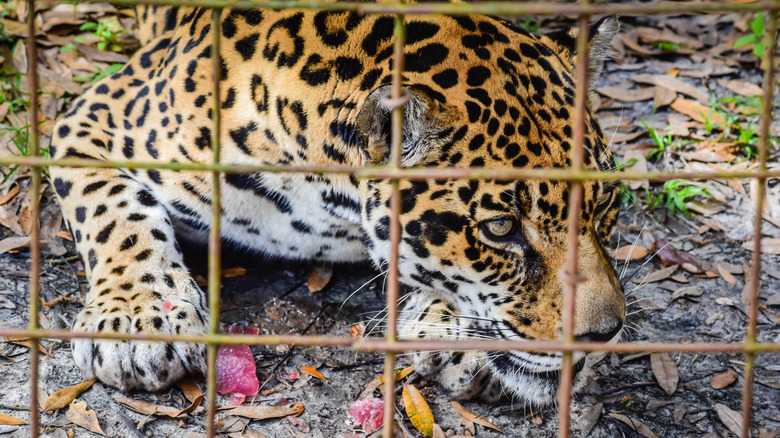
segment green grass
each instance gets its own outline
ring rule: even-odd
[[[118,42],[118,35],[128,32],[119,23],[115,16],[107,20],[98,22],[89,22],[82,24],[79,28],[80,31],[92,30],[91,36],[98,37],[97,48],[103,51],[108,50],[116,52],[122,51],[122,47]],[[67,44],[61,48],[62,53],[76,49],[75,44]],[[86,36],[79,36],[74,40],[79,43],[83,42]]]

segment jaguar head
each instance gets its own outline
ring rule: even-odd
[[[399,326],[402,338],[553,340],[562,337],[562,305],[568,237],[570,183],[546,179],[501,181],[485,179],[417,180],[400,180],[401,232],[399,267],[401,281],[413,291],[405,300]],[[402,167],[457,168],[526,168],[553,169],[570,167],[574,145],[575,56],[576,28],[537,37],[484,17],[472,19],[488,23],[505,37],[488,39],[484,30],[486,56],[461,58],[455,52],[451,61],[459,66],[457,84],[445,90],[427,79],[431,74],[405,74],[406,97]],[[625,316],[625,295],[604,245],[608,242],[617,219],[620,197],[616,184],[588,180],[583,183],[583,204],[578,220],[578,282],[574,328],[578,340],[610,343],[620,337]],[[499,398],[503,394],[537,405],[547,405],[555,399],[561,362],[560,353],[518,351],[482,352],[418,352],[414,357],[418,371],[432,374],[457,397]],[[385,180],[365,180],[359,185],[364,199],[362,217],[369,252],[379,269],[386,269],[390,250],[390,200],[393,184]],[[385,105],[390,86],[379,87],[368,96],[358,117],[358,126],[364,137],[367,164],[387,164],[390,157],[390,114]],[[585,167],[594,170],[612,170],[614,163],[597,120],[587,110],[584,126]],[[590,69],[599,73],[607,46],[618,29],[618,21],[611,16],[590,28]],[[581,368],[583,355],[576,355],[577,369]]]

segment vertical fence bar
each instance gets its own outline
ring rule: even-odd
[[[759,155],[759,162],[758,171],[763,172],[767,171],[771,120],[774,94],[774,63],[777,45],[777,16],[774,11],[768,14],[767,30],[765,35],[764,80],[762,115],[760,130]],[[757,322],[760,285],[762,226],[762,213],[766,198],[766,177],[756,177],[757,184],[752,255],[752,267],[750,273],[750,296],[748,306],[748,324],[745,345],[752,346],[757,342]],[[749,438],[752,419],[752,406],[754,375],[755,353],[748,351],[745,355],[745,364],[742,400],[742,438]]]
[[[571,182],[569,186],[571,190],[569,201],[568,243],[564,283],[562,318],[563,326],[563,338],[566,343],[575,343],[574,332],[577,284],[579,279],[578,258],[579,219],[582,207],[583,187],[581,182]],[[576,48],[575,85],[575,112],[571,172],[578,172],[583,168],[584,152],[585,124],[588,84],[588,51],[589,15],[583,13],[578,20],[578,35]],[[559,437],[564,438],[569,437],[570,423],[570,406],[573,382],[573,352],[564,352],[562,356],[561,381],[558,395],[559,415]],[[581,0],[582,6],[588,5],[588,0]]]
[[[31,209],[30,251],[31,255],[29,294],[29,329],[34,330],[39,329],[40,273],[41,258],[40,241],[40,194],[42,171],[41,167],[36,166],[32,168],[32,177],[30,189]],[[40,153],[38,118],[39,109],[38,92],[37,54],[35,36],[35,0],[27,0],[27,24],[28,33],[27,48],[28,66],[27,79],[30,102],[30,108],[28,112],[29,134],[29,146],[28,151],[31,156],[38,157]],[[31,336],[30,343],[30,421],[31,437],[37,438],[39,434],[38,400],[39,354],[40,338]]]
[[[220,173],[212,170],[212,222],[209,235],[208,284],[209,313],[210,317],[209,334],[213,335],[219,333],[221,272],[221,254],[220,237],[221,213]],[[219,33],[221,9],[214,8],[211,17],[212,49],[211,53],[213,88],[212,120],[213,124],[212,145],[213,163],[218,164],[220,160],[220,134],[221,130],[220,105],[221,60],[220,53],[221,34]],[[215,422],[217,387],[216,362],[218,345],[209,342],[207,360],[207,434],[209,438],[215,436]]]
[[[404,48],[406,32],[404,16],[399,14],[394,17],[394,46],[391,97],[383,102],[387,107],[392,108],[391,123],[391,151],[390,168],[399,169],[401,164],[401,155],[403,136],[404,104],[403,100],[402,75],[404,68]],[[401,233],[400,220],[400,204],[399,179],[393,179],[391,187],[390,205],[391,209],[390,232],[391,250],[388,269],[387,306],[387,326],[385,335],[388,342],[397,342],[397,329],[398,303],[400,292],[398,265],[399,247]],[[386,352],[385,356],[384,383],[384,411],[383,438],[393,438],[393,421],[395,406],[395,368],[396,358],[394,353]]]

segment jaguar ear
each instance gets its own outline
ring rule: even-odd
[[[439,148],[452,134],[451,122],[455,120],[453,108],[429,97],[423,88],[412,86],[404,87],[403,97],[398,100],[391,99],[391,85],[384,85],[370,92],[357,116],[357,129],[362,137],[367,164],[380,165],[388,163],[390,159],[391,141],[391,117],[393,105],[405,102],[404,107],[403,139],[401,157],[401,163],[404,168],[422,164],[438,155]]]
[[[594,82],[600,75],[603,69],[603,64],[608,55],[608,51],[611,45],[613,39],[620,29],[620,23],[617,16],[607,16],[592,24],[589,30],[589,75],[591,89]],[[576,48],[579,31],[579,27],[575,25],[567,29],[556,31],[546,35],[560,47],[562,52],[572,60],[572,65],[576,65]]]

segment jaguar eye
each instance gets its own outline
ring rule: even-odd
[[[494,220],[483,223],[483,230],[487,235],[488,238],[501,240],[500,239],[507,236],[514,228],[514,221],[510,219],[497,219],[499,220]]]

